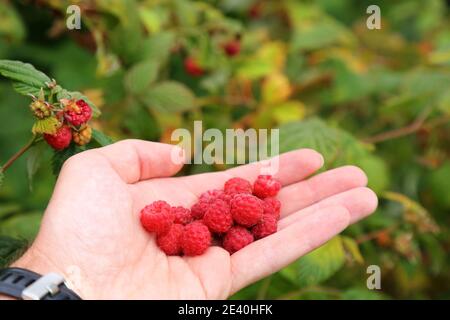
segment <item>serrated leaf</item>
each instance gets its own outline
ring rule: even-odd
[[[151,60],[163,64],[170,56],[170,51],[174,44],[175,39],[175,35],[171,32],[161,32],[154,35],[144,40],[143,45],[143,59],[147,60]]]
[[[59,151],[55,151],[51,161],[52,165],[52,169],[55,176],[57,176],[59,173],[65,161],[72,156],[80,152],[84,151],[84,148],[79,147],[73,144],[72,143],[69,147],[63,150]]]
[[[165,81],[167,82],[162,82],[154,86],[143,95],[142,100],[148,107],[160,112],[176,112],[189,110],[195,107],[195,97],[192,91],[184,85],[180,83],[172,81]]]
[[[92,133],[92,137],[94,141],[95,141],[101,146],[105,146],[113,143],[114,142],[113,139],[100,131],[93,129]]]
[[[46,83],[52,82],[50,78],[42,72],[36,69],[30,64],[19,61],[11,60],[0,60],[0,74],[9,79],[13,80],[13,86],[16,91],[24,95],[29,94],[37,95],[41,88],[47,88]]]
[[[341,236],[336,236],[324,245],[299,259],[296,263],[298,276],[298,283],[302,286],[315,285],[324,281],[329,278],[342,267],[345,261],[345,254]]]
[[[154,82],[158,74],[158,65],[155,61],[149,60],[151,61],[143,61],[136,64],[128,71],[124,78],[124,83],[127,90],[131,93],[136,95],[142,93],[149,88],[150,84]]]
[[[35,134],[55,134],[57,130],[60,125],[60,122],[54,117],[48,117],[46,118],[37,120],[34,124],[32,128],[32,133]]]

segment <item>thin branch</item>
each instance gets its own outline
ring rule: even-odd
[[[37,137],[36,135],[33,135],[32,139],[15,154],[2,166],[0,172],[4,172],[19,158],[28,150],[33,146],[36,141]]]
[[[416,118],[414,122],[413,122],[407,126],[400,128],[381,133],[371,137],[364,139],[365,142],[370,143],[377,143],[392,139],[393,139],[409,135],[421,129],[424,125],[425,120],[426,120],[430,113],[430,108],[428,108],[423,112]]]

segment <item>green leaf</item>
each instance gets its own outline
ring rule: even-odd
[[[43,143],[39,143],[32,147],[27,153],[27,173],[30,191],[34,190],[33,189],[33,178],[39,168],[41,164],[42,159],[45,146]]]
[[[4,236],[0,236],[0,268],[6,267],[18,257],[19,257],[27,245],[27,241],[23,239],[17,239],[10,237]]]
[[[172,81],[165,81],[167,82],[162,82],[154,86],[142,96],[142,100],[148,107],[160,112],[172,112],[185,111],[195,107],[195,97],[192,91],[184,85],[180,83]]]
[[[124,83],[127,90],[131,93],[136,95],[142,93],[149,88],[150,85],[156,80],[158,73],[158,63],[152,60],[147,60],[138,63],[133,66],[127,73],[124,78]]]
[[[353,260],[360,264],[364,263],[364,259],[359,249],[358,243],[353,239],[349,237],[343,236],[341,236],[342,242],[346,252],[350,255]]]
[[[37,120],[34,124],[32,128],[32,133],[35,134],[55,134],[60,124],[58,120],[54,117],[48,117],[46,118]]]
[[[9,79],[13,80],[13,86],[16,91],[24,95],[29,94],[38,95],[41,88],[47,88],[46,83],[52,82],[50,78],[42,72],[37,70],[30,64],[19,61],[9,60],[0,60],[0,74]]]
[[[101,146],[105,146],[113,143],[114,142],[112,138],[106,135],[100,131],[93,129],[92,134],[92,138]]]
[[[279,138],[280,144],[279,148],[281,153],[301,148],[311,148],[322,154],[327,162],[334,160],[337,156],[339,143],[340,143],[338,130],[327,125],[321,120],[314,118],[308,120],[288,123],[280,127],[280,134]]]
[[[0,234],[7,236],[14,237],[23,238],[28,240],[32,240],[36,235],[39,229],[40,223],[42,217],[42,213],[33,211],[28,213],[23,214],[15,215],[3,221],[0,227]]]
[[[342,267],[345,261],[345,254],[341,236],[336,236],[324,245],[303,257],[296,262],[298,277],[298,281],[301,286],[315,285],[328,279]]]
[[[439,206],[445,209],[450,209],[450,199],[449,195],[448,190],[450,190],[450,161],[446,161],[442,166],[437,169],[432,171],[428,177],[427,182],[429,186],[434,199]]]
[[[4,181],[4,177],[3,168],[0,164],[0,189],[2,186]]]
[[[175,39],[175,35],[171,32],[162,32],[154,35],[144,40],[142,52],[143,52],[143,59],[148,60],[152,60],[161,64],[165,63],[165,62],[170,56],[170,52],[174,44]]]
[[[347,290],[342,294],[341,299],[346,300],[385,300],[390,298],[385,294],[381,292],[373,290],[371,290],[362,287],[360,288],[356,287],[358,288],[351,288]]]

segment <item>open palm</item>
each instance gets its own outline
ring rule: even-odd
[[[17,266],[26,267],[41,273],[55,271],[64,274],[75,290],[85,299],[120,299],[124,298],[145,299],[218,299],[225,298],[249,284],[278,270],[325,242],[352,223],[373,212],[377,205],[377,199],[373,192],[365,187],[367,179],[364,173],[356,167],[348,166],[324,172],[308,178],[323,165],[323,157],[313,150],[303,149],[281,155],[279,159],[279,171],[275,175],[284,185],[278,197],[283,205],[277,233],[255,242],[230,256],[228,252],[218,247],[211,247],[200,257],[168,257],[156,246],[154,236],[145,232],[139,221],[140,208],[156,200],[164,200],[173,205],[191,206],[202,192],[210,189],[221,188],[226,180],[235,175],[253,181],[260,172],[261,163],[255,163],[220,172],[183,177],[171,177],[183,167],[170,161],[174,146],[137,140],[125,140],[106,147],[87,151],[70,158],[63,167],[36,240],[24,256],[16,262]]]

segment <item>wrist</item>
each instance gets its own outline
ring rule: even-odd
[[[64,278],[66,286],[73,291],[81,297],[82,297],[82,289],[79,284],[75,285],[72,280],[71,274],[63,267],[59,264],[49,258],[39,250],[32,246],[24,253],[22,257],[15,261],[10,267],[23,268],[32,271],[41,275],[45,275],[49,273],[56,273],[60,275]],[[0,299],[4,299],[1,296]]]

